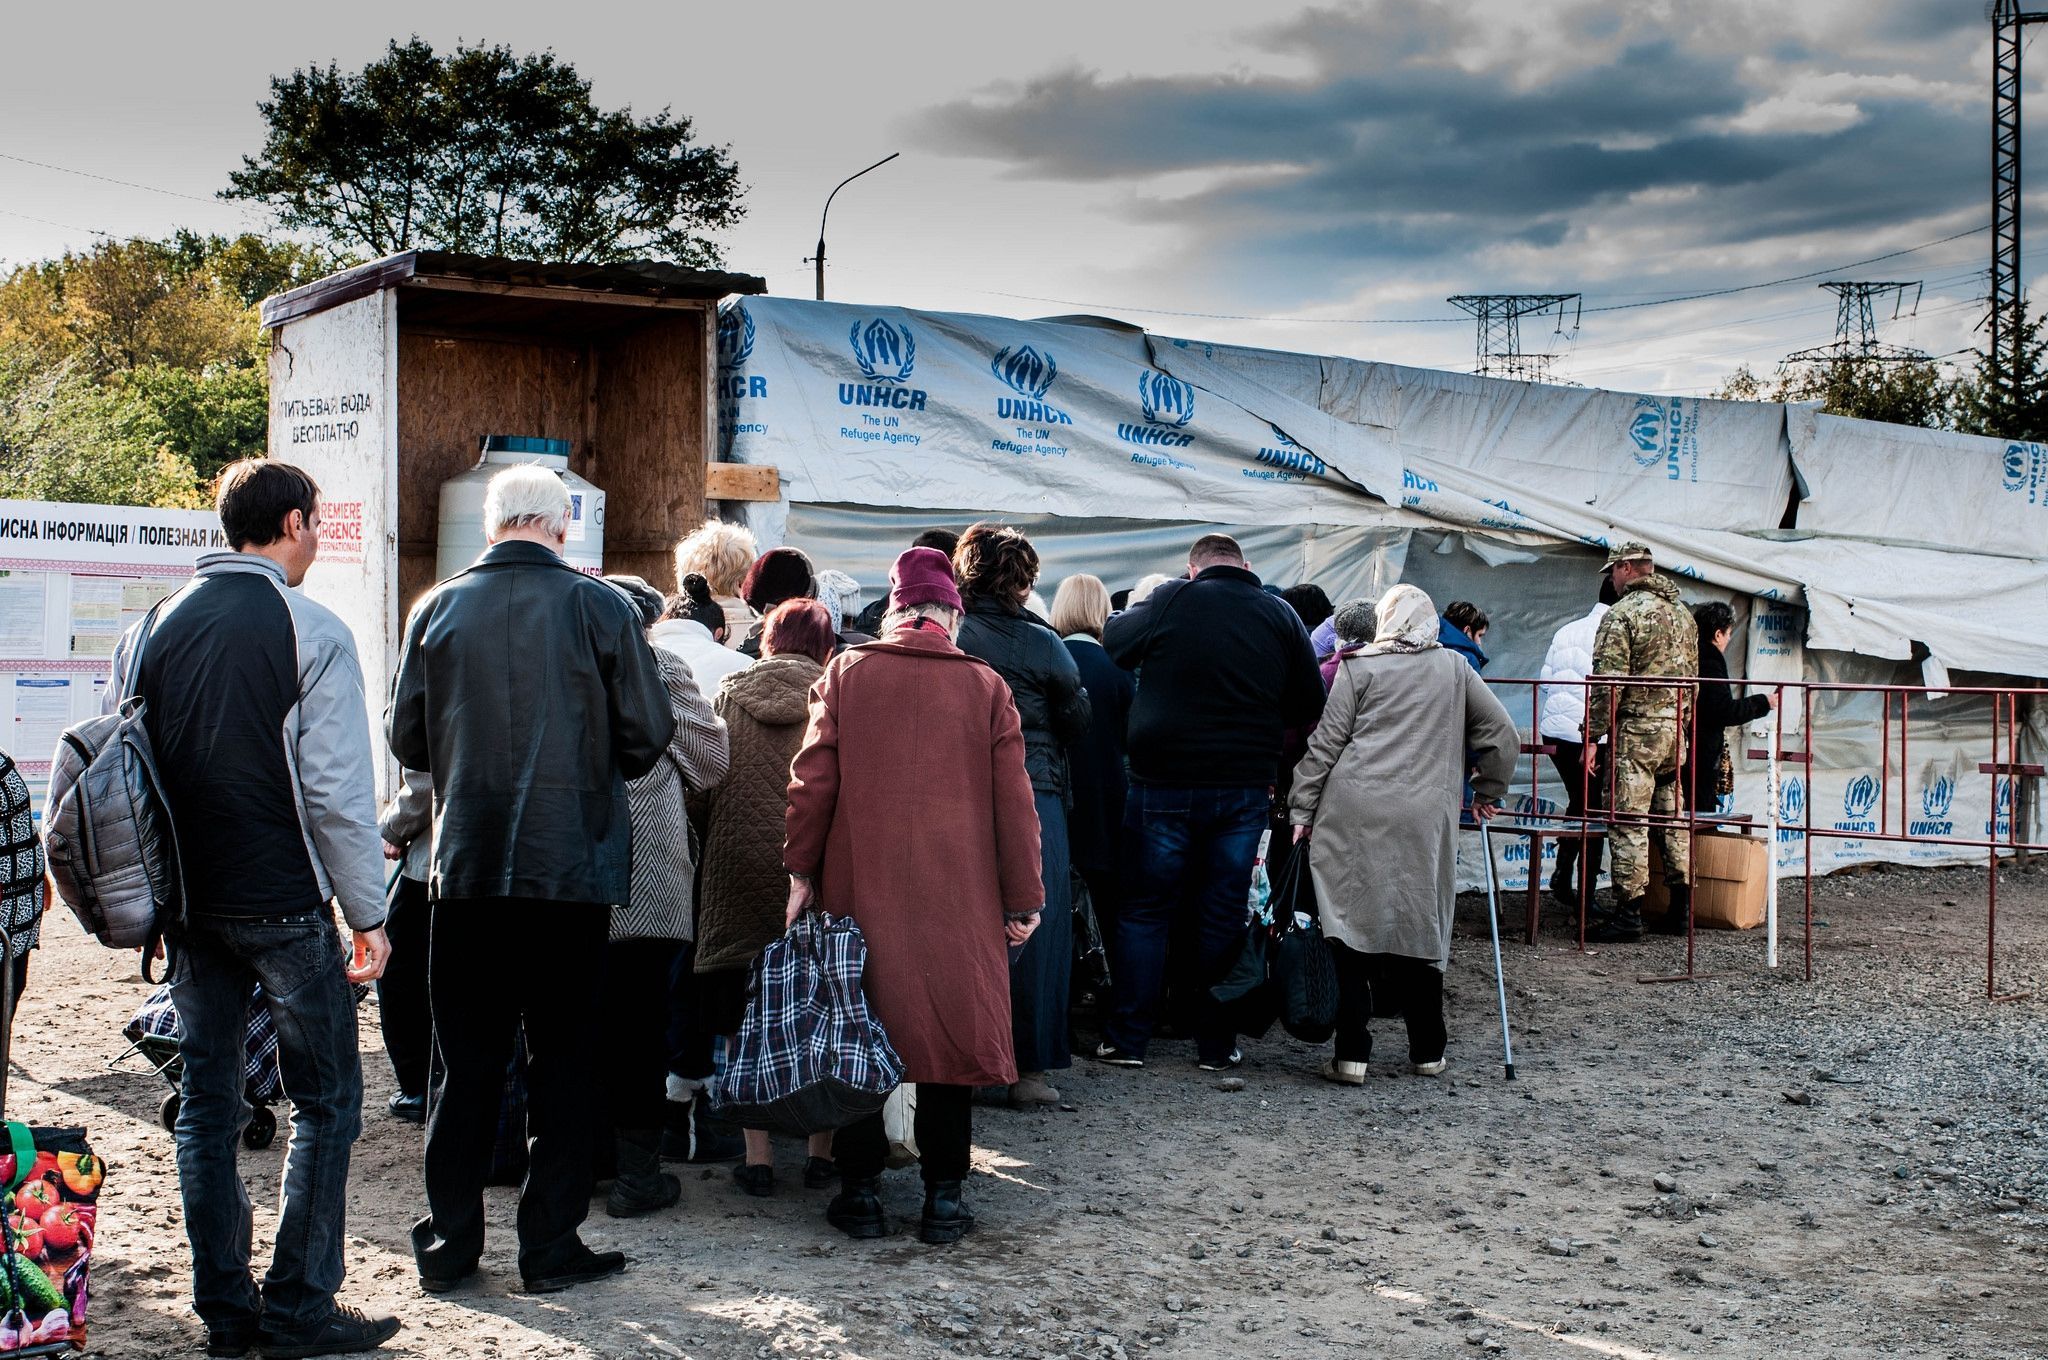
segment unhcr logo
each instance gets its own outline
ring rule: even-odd
[[[1951,816],[1956,788],[1953,776],[1942,775],[1922,789],[1922,806],[1923,818],[1909,823],[1908,834],[1915,836],[1948,837],[1954,835],[1954,825]]]
[[[1044,425],[1074,423],[1068,413],[1043,401],[1058,375],[1057,362],[1049,351],[1042,354],[1028,344],[1014,348],[1005,346],[993,356],[990,367],[993,375],[1018,394],[1019,399],[998,398],[996,415],[1001,419],[1031,422]]]
[[[1260,447],[1255,454],[1257,461],[1290,472],[1319,477],[1326,475],[1327,467],[1323,461],[1292,438],[1276,424],[1268,422],[1274,441],[1274,447]]]
[[[838,398],[845,406],[926,410],[927,392],[905,386],[915,366],[916,348],[914,334],[907,324],[896,325],[883,318],[875,318],[864,325],[857,321],[852,325],[848,339],[856,362],[867,383],[839,383]]]
[[[1800,838],[1803,834],[1806,811],[1806,793],[1803,779],[1797,776],[1786,777],[1781,785],[1779,801],[1779,825],[1778,837],[1781,842]]]
[[[1631,457],[1644,469],[1664,465],[1668,480],[1697,480],[1698,446],[1696,412],[1685,397],[1662,398],[1645,396],[1637,399],[1628,427]]]
[[[716,353],[720,372],[718,382],[721,397],[725,399],[764,398],[769,394],[765,376],[749,376],[734,371],[750,357],[756,341],[756,324],[744,304],[736,303],[719,314],[715,339]]]
[[[1850,781],[1845,790],[1843,800],[1844,819],[1836,823],[1834,830],[1874,835],[1879,828],[1870,815],[1877,807],[1881,791],[1878,779],[1874,775],[1863,774]]]
[[[1117,437],[1133,444],[1158,447],[1188,447],[1194,438],[1181,430],[1193,421],[1195,410],[1195,391],[1192,386],[1157,370],[1147,369],[1140,372],[1138,383],[1141,410],[1146,424],[1119,423]]]
[[[2048,503],[2048,446],[2029,442],[2012,442],[2007,445],[2003,458],[2002,485],[2007,492],[2024,495],[2030,505]]]
[[[1993,820],[1984,824],[1986,837],[2008,837],[2012,828],[2012,790],[2010,778],[2001,776],[1997,779],[1995,787],[1995,816]]]

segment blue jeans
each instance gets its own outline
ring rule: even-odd
[[[1184,786],[1133,782],[1129,786],[1124,822],[1125,892],[1114,923],[1112,964],[1113,1004],[1102,1030],[1106,1042],[1142,1058],[1152,1033],[1166,981],[1170,939],[1177,931],[1190,935],[1191,982],[1203,992],[1196,1003],[1198,1055],[1205,1060],[1225,1058],[1232,1051],[1236,1034],[1206,991],[1229,971],[1244,943],[1252,872],[1271,806],[1269,788]]]
[[[293,1332],[325,1321],[344,1275],[346,1189],[352,1144],[361,1131],[362,1086],[354,995],[344,975],[342,947],[332,918],[324,913],[258,920],[193,914],[179,938],[170,986],[181,1027],[182,1099],[174,1135],[185,1222],[193,1253],[194,1308],[208,1328],[234,1328],[262,1319],[273,1330]],[[251,1113],[245,1098],[245,1043],[251,994],[259,982],[277,1034],[283,1088],[293,1107],[273,1259],[260,1292],[251,1276],[252,1210],[237,1163],[238,1141]]]

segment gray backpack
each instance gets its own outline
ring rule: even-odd
[[[141,625],[130,673],[130,693],[116,713],[90,718],[65,729],[53,758],[45,809],[45,851],[57,892],[87,930],[109,948],[152,948],[181,912],[183,896],[174,831],[144,721],[143,701],[132,692],[140,671],[142,646],[157,616],[154,609]]]

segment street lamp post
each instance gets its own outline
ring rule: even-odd
[[[820,232],[815,255],[809,262],[815,262],[817,300],[825,300],[825,265],[826,261],[825,226],[832,200],[838,191],[854,180],[897,158],[901,152],[890,155],[841,181],[828,196],[821,217]]]

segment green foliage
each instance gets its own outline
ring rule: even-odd
[[[2008,379],[1994,373],[1989,355],[1977,350],[1975,372],[1965,386],[1957,408],[1956,429],[2006,440],[2048,441],[2048,337],[2043,336],[2041,318],[2029,316],[2022,321],[2018,337],[2019,370]]]
[[[94,381],[80,364],[67,362],[46,368],[0,352],[0,475],[12,498],[53,501],[195,507],[204,503],[194,465],[160,441],[161,427],[144,400]]]
[[[648,119],[594,105],[590,84],[551,52],[519,57],[507,46],[459,45],[444,57],[417,35],[355,73],[313,66],[271,80],[271,98],[258,104],[268,129],[264,147],[233,173],[222,197],[263,201],[286,228],[314,233],[335,249],[379,256],[417,247],[557,261],[604,262],[649,255],[696,267],[719,263],[720,250],[708,234],[735,223],[743,212],[736,166],[725,149],[696,145],[690,121],[664,110]]]
[[[0,276],[0,473],[11,497],[185,506],[204,503],[202,488],[226,461],[265,452],[267,415],[266,353],[255,305],[260,298],[318,277],[335,262],[305,246],[247,235],[230,238],[181,231],[169,239],[108,242]]]
[[[1714,396],[1725,399],[1818,404],[1822,410],[1834,415],[1931,428],[1952,428],[1962,385],[1933,362],[1880,362],[1843,358],[1784,365],[1768,380],[1761,379],[1745,364],[1727,379]]]

